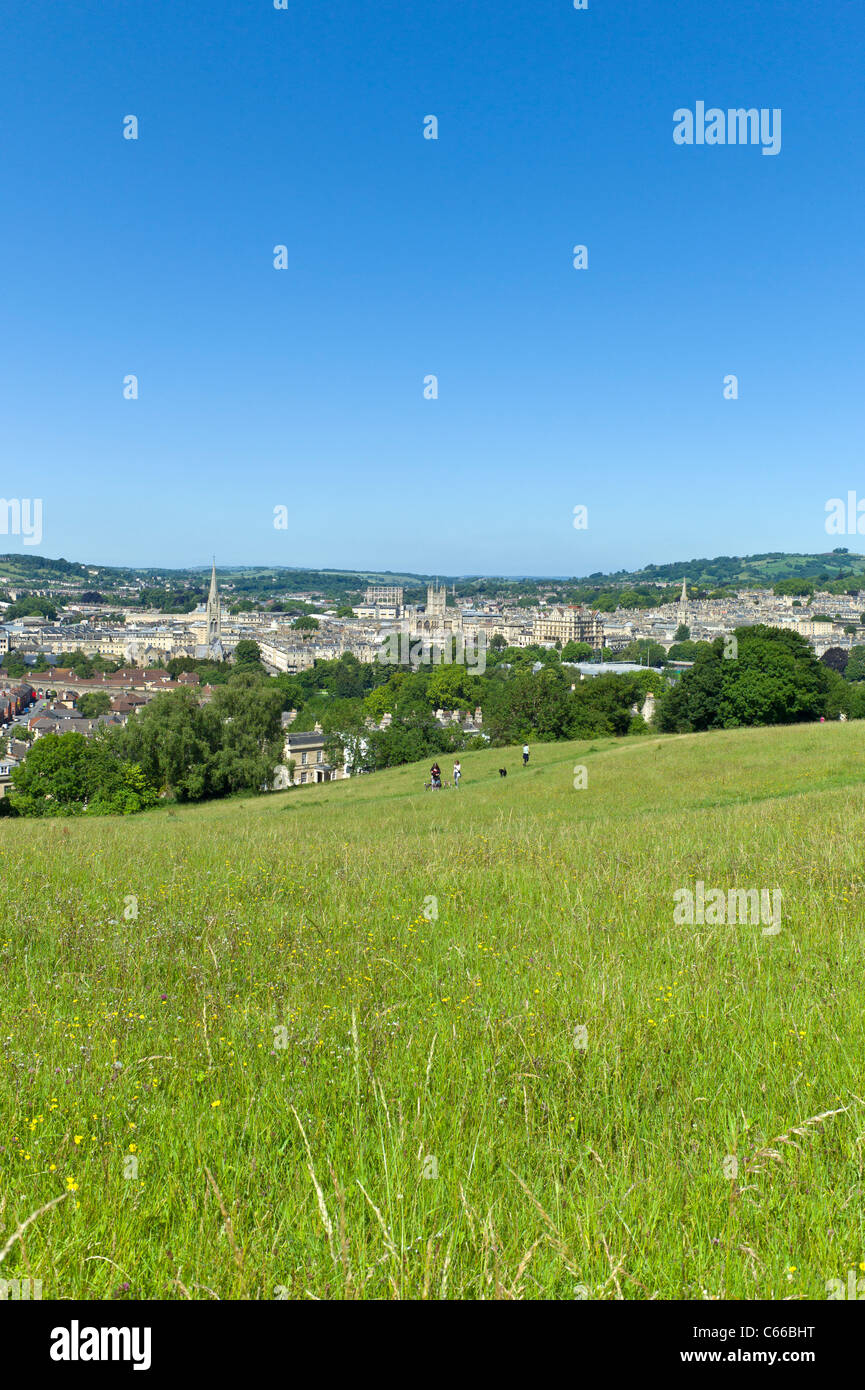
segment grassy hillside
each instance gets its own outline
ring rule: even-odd
[[[534,747],[528,771],[514,749],[465,755],[462,789],[427,793],[419,766],[282,795],[112,821],[3,824],[0,935],[0,1251],[22,1221],[55,1199],[10,1247],[0,1274],[42,1277],[45,1297],[824,1298],[825,1282],[865,1262],[861,1191],[865,1108],[861,848],[865,823],[865,766],[858,723]],[[672,893],[695,884],[782,890],[781,932],[767,936],[759,925],[677,926]],[[586,767],[588,788],[574,790],[574,766]]]
[[[651,564],[634,571],[622,571],[609,575],[592,575],[592,581],[637,584],[654,581],[679,582],[685,577],[691,585],[712,588],[718,585],[772,588],[778,581],[786,579],[821,579],[830,582],[844,576],[859,576],[865,574],[865,557],[841,548],[823,553],[801,553],[773,552],[741,557],[725,556],[690,560],[659,565]]]

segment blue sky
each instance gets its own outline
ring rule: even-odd
[[[865,486],[863,462],[863,17],[860,3],[764,0],[758,5],[591,0],[582,12],[569,0],[294,0],[281,12],[268,0],[67,0],[6,7],[0,67],[3,292],[0,392],[3,495],[44,499],[42,554],[117,564],[251,563],[463,573],[582,573],[708,555],[865,545],[825,535],[825,500]],[[782,109],[782,152],[770,158],[753,146],[675,146],[672,112],[696,104]],[[125,115],[139,117],[139,140],[122,139]],[[588,270],[572,268],[574,244],[588,246]],[[274,245],[288,246],[289,269],[273,269]],[[139,400],[123,399],[123,379],[139,376]],[[723,399],[723,378],[738,376],[739,400]],[[439,399],[423,399],[426,375],[439,377]],[[575,505],[588,506],[588,529],[573,529]],[[438,141],[422,138],[428,114],[439,119]],[[0,536],[0,550],[29,550],[17,536]],[[278,505],[289,507],[289,530],[272,525]]]

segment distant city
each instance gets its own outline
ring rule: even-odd
[[[395,630],[415,635],[446,634],[516,647],[588,644],[597,660],[607,660],[644,643],[667,654],[686,630],[690,641],[710,641],[743,626],[761,624],[794,630],[807,638],[819,657],[832,646],[846,650],[865,643],[865,575],[850,575],[821,590],[817,581],[782,581],[771,586],[726,584],[723,590],[661,580],[640,584],[638,593],[616,577],[618,593],[613,605],[605,591],[605,611],[589,602],[569,602],[567,590],[578,586],[582,598],[588,581],[502,581],[497,592],[495,581],[436,582],[376,583],[335,596],[326,581],[269,594],[266,580],[253,580],[254,599],[245,595],[250,586],[231,576],[220,580],[214,563],[206,596],[195,602],[188,585],[151,573],[101,592],[85,589],[81,577],[17,584],[0,579],[0,659],[16,651],[30,667],[72,650],[145,669],[176,658],[229,660],[239,641],[256,640],[265,666],[275,672],[295,673],[351,652],[360,662],[373,662]],[[92,585],[105,572],[93,567],[86,573]],[[323,581],[340,572],[322,571]]]

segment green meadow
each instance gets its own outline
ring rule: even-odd
[[[528,770],[515,749],[465,754],[461,789],[425,792],[425,765],[265,797],[159,810],[132,818],[0,821],[0,1278],[41,1278],[44,1298],[825,1299],[827,1282],[865,1264],[862,1197],[865,1033],[862,847],[865,836],[865,754],[861,724],[853,723],[534,746]],[[781,890],[781,928],[675,923],[673,893],[695,886]]]

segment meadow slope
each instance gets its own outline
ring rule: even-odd
[[[465,754],[462,789],[424,792],[425,767],[411,766],[343,783],[122,819],[0,822],[0,1253],[0,1277],[41,1277],[44,1297],[247,1298],[825,1298],[825,1282],[863,1264],[862,1147],[865,1139],[862,843],[865,830],[865,754],[860,723],[534,746],[527,771],[514,749]],[[675,925],[672,893],[699,880],[708,886],[781,889],[782,930],[767,936],[758,925]],[[574,789],[574,765],[586,766],[588,788]],[[18,1224],[55,1199],[18,1237]]]

